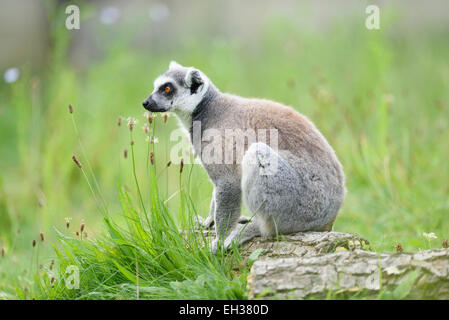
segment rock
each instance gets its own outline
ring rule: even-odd
[[[242,246],[240,251],[243,258],[247,261],[251,254],[258,251],[257,260],[253,263],[248,279],[249,299],[269,298],[274,299],[299,299],[332,297],[337,298],[357,297],[362,298],[417,299],[449,299],[449,249],[429,250],[412,253],[378,253],[369,251],[369,242],[356,234],[333,232],[306,232],[280,236],[276,239],[255,238]],[[214,231],[205,231],[204,236],[210,239],[214,237]]]
[[[245,256],[258,249],[263,249],[261,256],[268,257],[300,257],[335,252],[337,248],[351,250],[367,246],[370,243],[365,239],[355,234],[332,232],[304,232],[287,235],[280,235],[278,241],[275,239],[265,239],[258,237],[247,243],[242,246],[242,255]]]
[[[347,297],[352,294],[364,298],[376,298],[380,295],[390,299],[449,299],[449,249],[431,250],[414,253],[377,253],[357,249],[353,251],[343,251],[327,254],[310,254],[299,257],[261,259],[254,262],[248,280],[248,286],[250,298],[291,298],[295,299],[314,298],[324,298],[329,295],[336,297]],[[295,252],[302,252],[299,248]]]

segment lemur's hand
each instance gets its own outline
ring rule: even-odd
[[[197,216],[196,218],[195,229],[198,230],[200,229],[200,225],[203,230],[211,230],[214,225],[214,219],[210,216],[209,216],[205,219],[204,220],[201,216]],[[251,220],[248,217],[241,215],[238,221],[239,224],[245,224],[249,222]]]
[[[213,227],[214,223],[214,221],[213,217],[209,216],[205,219],[204,220],[201,216],[197,216],[196,218],[195,225],[195,229],[198,230],[201,228],[201,229],[205,230],[209,230]]]

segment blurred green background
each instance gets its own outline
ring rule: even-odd
[[[145,136],[141,128],[145,120],[141,103],[153,89],[153,80],[167,68],[170,60],[201,69],[221,91],[276,100],[292,106],[312,120],[327,138],[343,164],[347,179],[347,196],[334,227],[336,231],[357,233],[369,239],[377,250],[393,251],[399,242],[406,251],[441,247],[442,240],[449,237],[449,63],[449,4],[444,1],[373,1],[380,6],[380,30],[365,29],[367,1],[280,2],[274,1],[223,2],[219,1],[167,2],[145,1],[2,1],[0,17],[0,71],[3,77],[0,81],[0,245],[5,253],[0,259],[0,298],[27,282],[33,241],[43,231],[46,240],[39,245],[40,260],[47,261],[52,257],[51,243],[55,235],[54,228],[64,230],[67,218],[74,227],[85,222],[90,238],[101,233],[101,216],[84,178],[71,159],[74,154],[85,164],[67,107],[69,103],[73,105],[82,141],[111,213],[120,212],[117,183],[123,184],[135,196],[130,158],[123,157],[123,149],[129,149],[129,132],[125,124],[117,127],[117,118],[131,116],[139,120],[134,133],[137,167],[141,179],[145,178]],[[158,117],[156,128],[157,144],[155,157],[160,172],[159,183],[169,209],[175,213],[179,204],[178,189],[179,166],[173,165],[164,170],[171,148],[178,141],[169,141],[170,133],[179,126],[173,116],[165,123]],[[207,215],[212,188],[203,169],[194,164],[189,188],[197,209],[203,216]],[[81,9],[81,30],[65,29],[65,6],[76,3]],[[438,238],[430,241],[423,237],[424,232],[434,232]]]

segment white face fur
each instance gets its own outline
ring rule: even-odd
[[[147,100],[145,100],[143,104],[146,109],[153,112],[163,112],[170,111],[175,113],[183,123],[187,125],[193,111],[203,98],[209,87],[209,79],[200,71],[191,67],[184,67],[172,60],[168,70],[154,81],[154,90]]]

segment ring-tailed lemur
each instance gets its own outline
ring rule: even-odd
[[[216,252],[218,241],[224,241],[225,248],[229,248],[234,240],[240,244],[256,236],[267,236],[305,231],[330,231],[346,193],[344,173],[333,149],[311,121],[291,108],[275,102],[259,99],[249,99],[220,92],[202,72],[194,68],[183,67],[172,60],[168,70],[155,80],[153,93],[142,103],[146,109],[153,112],[163,112],[170,111],[176,114],[185,129],[189,131],[195,154],[199,157],[214,186],[209,216],[205,223],[206,228],[214,222],[217,236],[212,245],[212,250]],[[250,142],[248,136],[240,136],[244,141],[244,151],[232,157],[231,161],[205,161],[205,150],[219,150],[218,159],[225,159],[229,152],[237,151],[236,142],[232,142],[231,148],[224,148],[231,132],[238,141],[239,135],[245,135],[249,129],[259,133],[263,130],[274,130],[277,134],[277,146],[266,143],[266,134]],[[240,224],[242,199],[253,217],[247,224]],[[208,129],[221,134],[219,139],[203,140]],[[195,123],[200,125],[200,144],[194,139]]]

